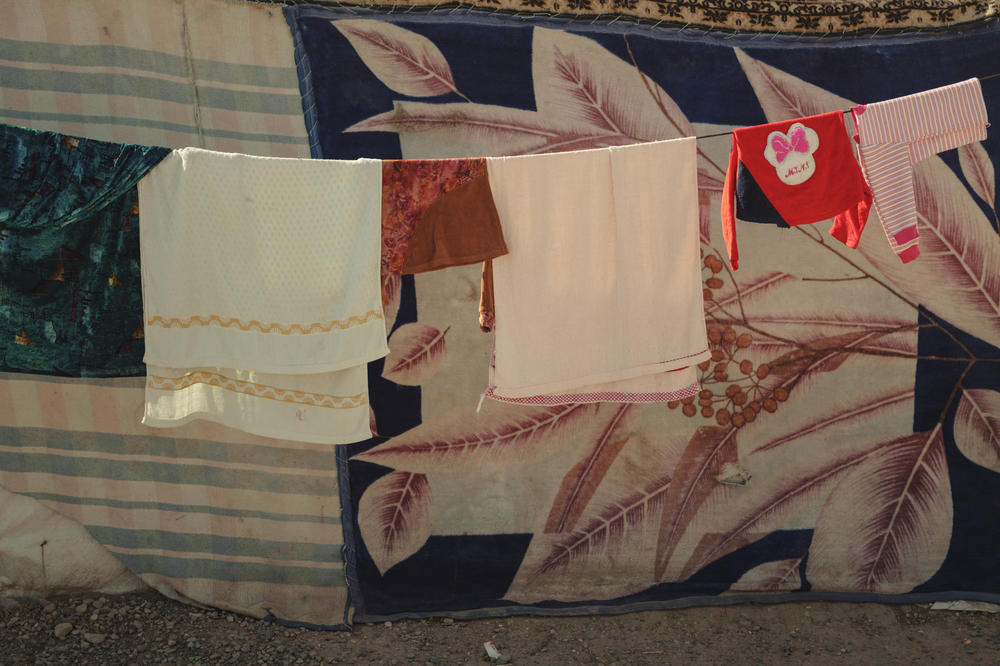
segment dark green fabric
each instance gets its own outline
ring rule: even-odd
[[[169,152],[168,148],[137,146],[84,139],[0,124],[0,370],[78,376],[123,376],[144,374],[143,354],[137,182]]]

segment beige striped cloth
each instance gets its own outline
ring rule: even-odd
[[[253,436],[203,421],[168,430],[142,427],[143,379],[77,380],[0,373],[0,488],[32,497],[77,522],[139,577],[168,596],[257,616],[330,627],[349,623],[336,462],[334,447]],[[0,5],[0,122],[103,140],[180,148],[188,146],[274,157],[309,157],[291,36],[279,8],[213,0],[4,0]]]
[[[149,428],[138,423],[143,409],[143,378],[80,380],[0,373],[0,488],[29,496],[79,523],[142,580],[170,596],[247,614],[329,627],[346,624],[347,590],[341,551],[343,545],[335,447],[254,436],[201,420],[175,429]]]
[[[309,157],[291,36],[279,8],[212,0],[4,0],[0,5],[0,122],[102,140],[178,148],[192,146],[221,151],[280,157]]]

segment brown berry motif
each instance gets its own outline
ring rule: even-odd
[[[699,364],[701,389],[697,396],[669,402],[668,407],[674,410],[679,405],[684,416],[693,417],[699,414],[706,419],[712,418],[721,426],[732,425],[737,428],[754,421],[761,410],[773,413],[789,396],[788,388],[780,386],[773,388],[764,385],[763,381],[770,375],[771,369],[767,362],[756,366],[750,358],[740,358],[753,341],[751,333],[738,331],[731,326],[709,325],[707,331],[712,358]],[[703,294],[706,301],[714,300],[713,290],[723,286],[723,281],[715,276],[725,268],[721,259],[714,255],[704,257],[704,266],[708,273]]]

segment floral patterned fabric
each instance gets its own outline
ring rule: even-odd
[[[166,148],[137,146],[76,138],[59,134],[3,125],[0,129],[0,370],[74,376],[123,376],[144,374],[137,193],[136,183],[170,151]]]
[[[950,598],[1000,599],[997,541],[1000,537],[1000,278],[996,174],[1000,159],[1000,78],[983,81],[991,127],[987,140],[924,160],[915,171],[921,242],[929,245],[918,260],[903,266],[871,223],[855,251],[829,239],[823,226],[741,225],[741,270],[729,271],[720,226],[720,198],[733,129],[834,111],[992,73],[1000,59],[1000,25],[948,33],[845,39],[726,36],[668,29],[441,11],[385,14],[298,6],[285,9],[295,32],[313,143],[324,157],[441,158],[455,156],[547,153],[698,135],[703,296],[712,358],[699,366],[700,393],[671,404],[523,406],[478,401],[486,381],[490,337],[480,334],[470,313],[481,271],[477,266],[417,275],[403,296],[387,359],[371,395],[380,437],[339,450],[347,567],[357,619],[374,621],[421,615],[496,616],[512,613],[592,613],[752,599],[844,598],[914,602]]]

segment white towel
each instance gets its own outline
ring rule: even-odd
[[[555,402],[675,400],[698,392],[696,364],[709,358],[703,307],[699,250],[696,147],[694,137],[624,147],[487,160],[490,182],[510,253],[493,261],[496,320],[494,371],[488,396],[512,401]]]
[[[303,375],[278,375],[226,368],[187,368],[181,369],[147,366],[143,424],[154,427],[175,427],[193,419],[202,418],[261,436],[331,444],[361,441],[371,437],[366,364],[332,372]]]
[[[139,185],[146,362],[149,367],[145,422],[151,425],[175,425],[196,415],[260,434],[310,441],[346,442],[361,439],[355,415],[343,419],[344,429],[326,430],[330,418],[280,421],[293,429],[285,431],[273,420],[280,401],[271,390],[287,397],[299,392],[318,404],[352,404],[360,394],[364,404],[348,408],[368,416],[365,363],[387,354],[379,284],[381,164],[378,160],[337,161],[266,158],[186,148],[170,154]]]

